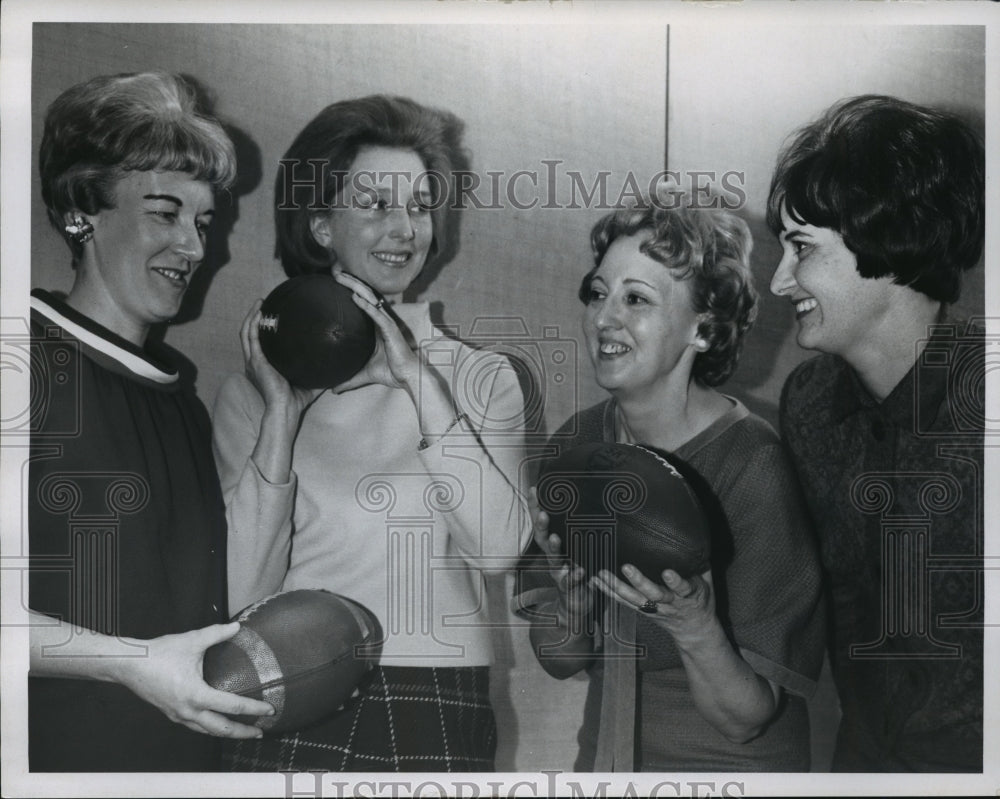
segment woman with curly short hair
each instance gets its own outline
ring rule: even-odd
[[[562,559],[560,538],[548,535],[548,515],[532,500],[536,544],[545,554],[521,577],[519,607],[532,616],[531,638],[540,662],[549,673],[563,679],[586,668],[590,677],[576,769],[600,771],[808,771],[809,727],[805,699],[814,691],[822,659],[822,619],[818,559],[794,475],[774,430],[739,401],[716,390],[735,370],[744,337],[754,320],[757,298],[748,264],[752,240],[745,222],[729,212],[648,204],[611,213],[595,225],[591,238],[596,264],[582,280],[583,330],[597,382],[612,398],[573,416],[552,439],[555,450],[564,450],[591,441],[639,444],[664,454],[697,490],[711,520],[713,553],[710,570],[686,579],[669,569],[650,581],[632,564],[621,564],[628,583],[603,570],[587,583],[583,569]],[[615,601],[600,602],[598,589]]]

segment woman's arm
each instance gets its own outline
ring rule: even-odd
[[[264,409],[257,438],[251,457],[262,477],[270,483],[282,484],[290,481],[293,449],[303,413],[323,391],[319,389],[304,389],[293,387],[269,362],[263,352],[259,340],[262,301],[258,300],[250,310],[242,325],[240,333],[247,377],[263,400]]]
[[[263,401],[248,380],[240,375],[234,375],[225,382],[217,398],[213,414],[213,449],[225,503],[228,528],[227,549],[228,608],[235,613],[257,600],[280,590],[289,562],[292,526],[291,517],[296,482],[293,474],[283,482],[269,482],[251,457],[258,440],[263,410]]]
[[[292,530],[291,516],[296,483],[291,467],[294,444],[303,412],[322,391],[295,389],[270,365],[259,346],[260,301],[257,301],[244,320],[240,333],[247,377],[233,376],[222,386],[213,412],[213,447],[225,501],[228,526],[227,557],[229,608],[235,612],[257,600],[279,591],[288,568]]]
[[[578,567],[575,573],[564,566],[562,572],[553,576],[559,586],[556,597],[533,609],[529,637],[533,651],[539,663],[548,674],[558,679],[566,679],[589,667],[595,657],[595,636],[587,632],[593,623],[590,613],[582,610],[580,601],[576,598],[581,592],[589,591],[582,569]]]
[[[721,519],[731,537],[732,554],[724,572],[729,599],[724,629],[717,615],[711,574],[682,581],[676,573],[664,572],[662,584],[649,581],[634,572],[631,586],[617,580],[623,601],[637,608],[648,599],[662,600],[655,618],[673,633],[701,713],[732,740],[745,740],[758,734],[777,708],[780,688],[808,698],[814,690],[823,659],[824,621],[818,552],[794,473],[774,432],[760,420],[743,425],[715,454],[710,483]]]
[[[716,614],[711,572],[685,580],[672,570],[663,571],[663,585],[658,585],[628,563],[622,568],[631,586],[606,571],[601,571],[594,584],[616,600],[637,609],[649,600],[656,602],[656,611],[648,616],[667,629],[671,634],[679,650],[693,700],[701,715],[731,742],[744,743],[760,734],[777,709],[781,688],[755,672],[730,642]]]
[[[584,570],[580,567],[573,567],[562,555],[561,543],[558,536],[548,534],[548,515],[538,507],[536,491],[533,487],[529,493],[528,504],[533,522],[533,533],[535,542],[548,559],[553,586],[549,600],[531,610],[531,624],[529,636],[535,656],[548,674],[559,679],[565,679],[588,667],[595,657],[594,602],[593,592],[586,582]]]
[[[523,423],[524,402],[517,376],[509,362],[494,354],[482,353],[462,347],[455,342],[456,356],[477,360],[476,365],[461,369],[464,375],[475,374],[479,392],[474,400],[463,397],[460,390],[471,386],[455,385],[450,392],[431,367],[424,369],[427,389],[440,395],[453,407],[451,427],[438,436],[425,436],[428,446],[419,452],[429,474],[446,474],[456,479],[464,488],[464,499],[443,512],[451,538],[469,563],[486,573],[498,573],[512,569],[531,538],[531,517],[517,485],[525,462]],[[458,412],[463,416],[456,422]]]
[[[354,292],[354,302],[372,318],[380,332],[377,352],[359,375],[336,389],[339,393],[373,381],[406,391],[416,410],[421,436],[420,455],[428,474],[456,480],[462,490],[456,501],[440,508],[449,532],[461,555],[471,564],[486,573],[499,573],[512,568],[531,537],[530,516],[516,485],[524,461],[523,398],[515,371],[506,360],[492,353],[479,353],[443,338],[442,343],[453,348],[454,357],[484,359],[471,368],[462,367],[462,373],[475,376],[476,399],[467,401],[418,351],[414,353],[389,311],[378,304],[378,299],[368,286],[347,273],[335,273],[335,278]],[[504,420],[500,431],[489,430],[489,420]]]
[[[257,716],[274,714],[274,710],[268,703],[215,689],[205,683],[202,674],[203,656],[208,648],[232,637],[239,629],[239,623],[214,625],[182,634],[168,635],[146,640],[114,637],[78,628],[48,616],[29,610],[30,667],[32,676],[85,679],[119,683],[160,710],[172,721],[204,734],[240,739],[261,737],[262,731],[258,728],[231,720],[222,714]]]

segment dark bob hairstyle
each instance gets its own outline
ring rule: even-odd
[[[407,98],[374,95],[331,104],[319,112],[297,136],[282,159],[275,187],[276,231],[276,254],[289,276],[317,272],[330,272],[337,256],[315,241],[310,228],[310,218],[319,213],[329,213],[359,150],[367,145],[413,150],[421,160],[430,178],[427,183],[433,198],[430,210],[433,232],[428,261],[440,253],[446,234],[453,171],[460,156],[464,125],[457,117],[447,112],[423,106]]]
[[[99,76],[65,90],[52,104],[46,114],[39,157],[42,196],[51,222],[68,242],[76,262],[83,246],[65,236],[65,215],[78,211],[91,215],[115,205],[115,185],[129,171],[180,171],[211,184],[216,191],[228,189],[236,178],[236,157],[232,142],[218,121],[198,111],[195,89],[178,75],[151,72]]]
[[[725,382],[736,368],[743,345],[743,337],[753,324],[756,314],[758,296],[753,284],[749,263],[752,239],[747,223],[728,211],[689,207],[686,203],[675,208],[643,202],[637,208],[618,210],[604,217],[591,230],[591,243],[596,265],[583,278],[578,295],[585,304],[589,302],[591,282],[611,244],[618,238],[639,234],[645,239],[639,248],[642,253],[665,266],[675,280],[691,280],[691,299],[693,310],[702,317],[697,332],[709,345],[706,351],[697,353],[693,367],[693,377],[704,385],[717,386]]]
[[[867,278],[891,276],[895,283],[911,287],[937,301],[951,304],[960,296],[962,273],[979,263],[984,241],[984,146],[973,130],[956,116],[886,96],[866,95],[843,100],[826,111],[818,120],[798,131],[780,154],[770,189],[767,210],[767,224],[776,235],[780,235],[782,208],[798,222],[836,230],[857,259],[858,273]]]

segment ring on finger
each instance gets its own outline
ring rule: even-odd
[[[653,614],[657,613],[658,607],[658,603],[650,599],[643,604],[637,608],[642,612],[648,614]]]
[[[382,310],[386,304],[384,298],[381,298],[375,303],[374,307],[378,310]]]

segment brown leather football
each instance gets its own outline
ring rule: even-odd
[[[643,446],[612,443],[591,443],[568,449],[547,463],[538,481],[538,502],[549,517],[549,532],[560,536],[566,555],[592,576],[604,568],[622,577],[620,567],[627,562],[635,566],[648,578],[660,583],[663,570],[670,568],[685,578],[704,572],[709,566],[711,533],[708,518],[692,487],[665,455]]]
[[[292,385],[304,388],[333,388],[357,374],[372,356],[376,346],[375,326],[371,318],[354,303],[351,291],[327,274],[309,274],[290,278],[273,289],[262,304],[259,337],[261,348],[268,360]]]
[[[279,732],[303,728],[334,712],[349,699],[358,683],[378,661],[382,632],[377,618],[363,606],[342,596],[322,590],[294,590],[273,595],[250,605],[235,618],[242,626],[234,637],[209,648],[204,655],[203,671],[206,682],[216,688],[271,703],[275,710],[274,716],[240,717],[235,719],[271,732]]]

